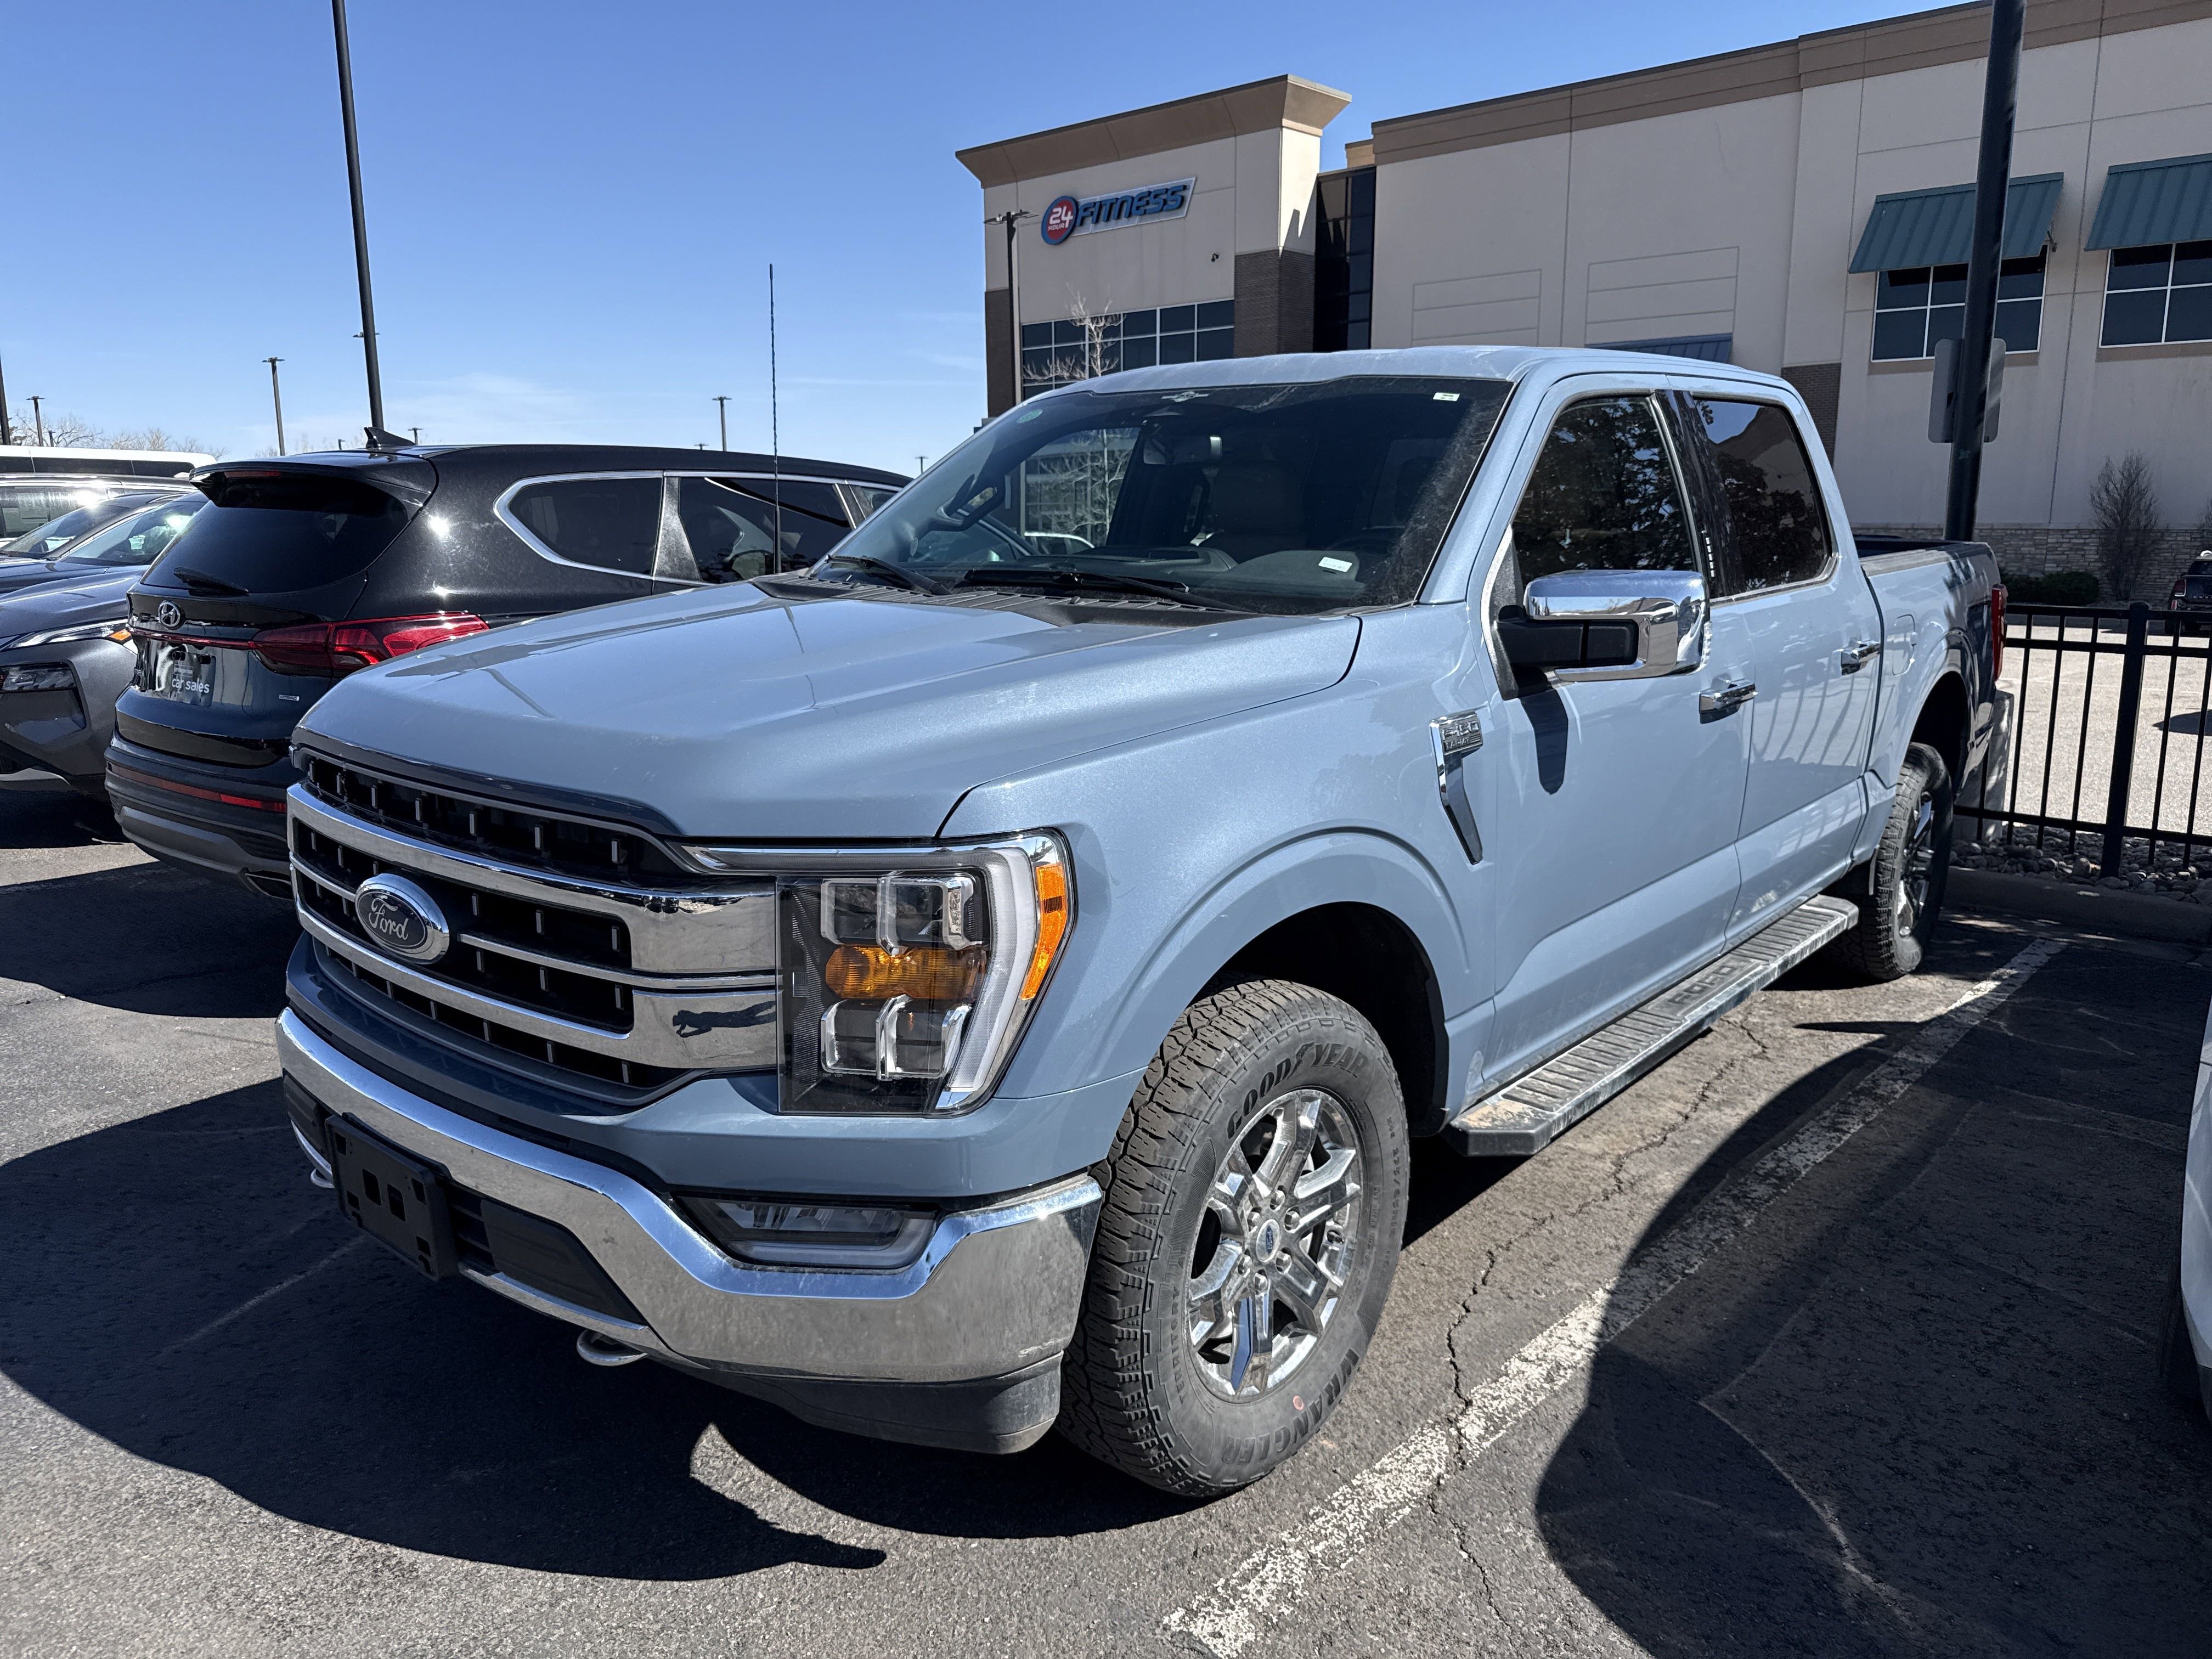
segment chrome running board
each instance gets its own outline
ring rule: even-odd
[[[1442,1131],[1453,1149],[1468,1156],[1523,1156],[1534,1153],[1652,1069],[1720,1018],[1855,925],[1858,910],[1848,900],[1818,895],[1798,906],[1730,951],[1504,1087],[1467,1104]]]

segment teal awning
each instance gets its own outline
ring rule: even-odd
[[[1878,196],[1849,269],[1851,272],[1872,272],[1968,262],[1974,210],[1975,185],[1966,185]],[[2005,258],[2031,258],[2044,251],[2064,175],[2051,173],[2010,179],[2001,256]]]
[[[2110,167],[2087,247],[2094,251],[2212,239],[2212,154]]]

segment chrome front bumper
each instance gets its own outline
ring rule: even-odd
[[[941,1218],[921,1256],[904,1269],[879,1272],[757,1268],[735,1263],[648,1188],[623,1173],[505,1133],[424,1100],[355,1063],[289,1011],[276,1023],[283,1070],[323,1105],[442,1170],[454,1183],[562,1226],[574,1235],[644,1317],[641,1325],[586,1310],[497,1273],[467,1275],[522,1304],[686,1366],[788,1378],[938,1384],[1003,1376],[1057,1358],[1073,1334],[1102,1195],[1097,1182],[1083,1174]]]

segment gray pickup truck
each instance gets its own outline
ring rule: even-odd
[[[288,1103],[301,1146],[348,1217],[437,1278],[461,1276],[575,1327],[587,1360],[654,1359],[845,1430],[942,1446],[1015,1451],[1052,1427],[1136,1478],[1186,1494],[1234,1489],[1290,1456],[1338,1405],[1376,1329],[1401,1247],[1413,1136],[1484,1157],[1532,1154],[1745,997],[1821,948],[1872,979],[1914,969],[1942,900],[1954,787],[1987,744],[2002,604],[1985,547],[1856,543],[1803,404],[1784,381],[1722,366],[1601,351],[1449,348],[1202,363],[1115,374],[1035,398],[988,425],[808,571],[544,619],[441,646],[345,679],[303,720],[289,829],[302,939],[278,1030]]]

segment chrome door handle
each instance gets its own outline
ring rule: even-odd
[[[1854,673],[1883,650],[1882,641],[1862,641],[1842,650],[1840,667],[1844,674]]]
[[[1756,698],[1757,693],[1756,684],[1749,681],[1736,680],[1724,683],[1719,687],[1700,692],[1698,701],[1700,712],[1704,714],[1727,714]]]

